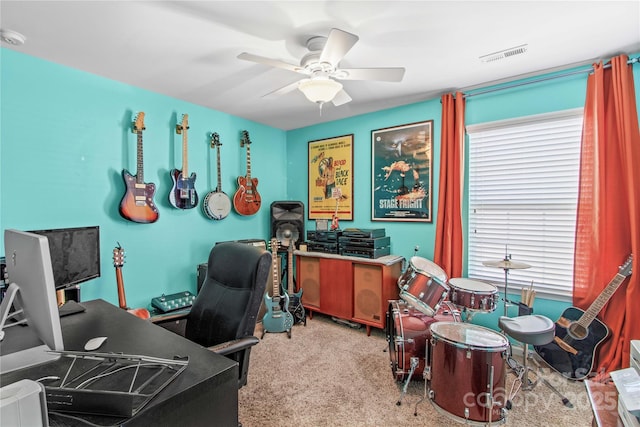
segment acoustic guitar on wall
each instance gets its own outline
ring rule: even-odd
[[[182,135],[182,170],[172,169],[170,173],[173,183],[169,198],[171,205],[179,209],[190,209],[198,206],[198,196],[195,187],[196,173],[191,173],[190,177],[188,171],[187,132],[189,127],[187,114],[183,114],[181,123],[176,125],[176,133]]]
[[[124,250],[118,242],[118,246],[115,247],[113,251],[113,261],[116,272],[117,288],[118,293],[119,307],[140,318],[145,319],[150,319],[150,314],[148,310],[144,308],[140,308],[132,309],[127,306],[122,270],[124,263]]]
[[[259,179],[251,177],[250,142],[248,131],[242,131],[241,147],[246,147],[247,165],[247,171],[245,176],[241,176],[237,178],[238,188],[234,194],[233,205],[238,214],[247,216],[253,215],[260,209],[261,203],[261,197],[257,190],[258,180]]]
[[[139,112],[132,126],[132,132],[137,134],[137,170],[135,176],[125,169],[123,169],[122,174],[126,187],[126,191],[120,203],[119,210],[120,215],[124,218],[131,221],[141,223],[152,223],[158,220],[159,214],[158,210],[153,198],[156,190],[155,183],[144,183],[143,142],[142,134],[145,127],[144,122],[145,112]]]
[[[217,187],[215,191],[211,191],[205,196],[203,204],[203,211],[208,218],[216,220],[221,220],[227,217],[231,209],[231,201],[228,195],[222,191],[221,182],[220,151],[221,144],[218,133],[214,132],[211,136],[211,147],[216,149],[217,157]]]
[[[595,353],[600,345],[609,335],[609,329],[603,322],[596,318],[597,315],[626,278],[632,273],[632,256],[631,254],[624,264],[620,266],[618,272],[597,298],[586,311],[573,307],[566,308],[556,323],[554,341],[548,344],[540,346],[534,346],[536,353],[553,369],[569,380],[581,380],[586,378],[593,369]]]

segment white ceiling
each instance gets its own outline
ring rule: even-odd
[[[287,130],[434,98],[448,91],[484,86],[489,83],[538,74],[543,71],[590,63],[623,53],[632,54],[640,52],[640,1],[262,1],[22,1],[1,0],[0,5],[0,28],[14,30],[26,36],[26,43],[18,48],[2,43],[4,47],[251,120]],[[339,65],[349,68],[382,67],[406,67],[406,73],[401,83],[353,81],[342,81],[353,102],[337,107],[328,103],[321,111],[298,91],[279,96],[264,95],[304,77],[300,74],[237,59],[238,53],[248,52],[297,64],[306,52],[305,42],[310,36],[325,35],[334,27],[356,34],[360,39]],[[481,63],[479,56],[522,45],[529,44],[525,54],[489,63]]]

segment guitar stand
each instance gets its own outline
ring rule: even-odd
[[[286,262],[285,262],[283,267],[282,268],[281,280],[280,283],[283,283],[284,278],[288,276],[288,266]],[[297,323],[302,323],[306,328],[307,322],[307,321],[306,310],[302,319],[302,322],[298,321],[295,320],[295,315],[294,318],[294,324]],[[293,280],[293,284],[292,288],[294,292],[297,290],[296,287],[295,277]],[[299,304],[302,304],[301,300]]]
[[[267,332],[272,333],[274,333],[273,332],[266,330],[263,325],[263,328],[262,333],[260,339],[262,340]],[[289,339],[291,339],[292,335],[292,329],[289,329],[283,332],[286,332]],[[281,332],[277,332],[280,333],[282,333]]]

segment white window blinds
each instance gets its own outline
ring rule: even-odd
[[[539,296],[550,296],[565,300],[571,298],[573,282],[573,264],[582,118],[582,109],[471,126],[466,129],[469,136],[469,172],[468,277],[488,280],[500,287],[504,287],[505,270],[483,266],[482,261],[504,259],[506,255],[511,255],[511,260],[531,264],[531,269],[511,269],[508,274],[508,292],[519,293],[520,288],[532,285]]]

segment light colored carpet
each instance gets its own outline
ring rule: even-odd
[[[295,325],[289,340],[286,333],[267,333],[261,342],[252,349],[248,384],[239,391],[239,417],[244,427],[297,426],[444,426],[457,425],[450,415],[438,412],[427,398],[417,406],[417,416],[413,416],[415,405],[424,394],[424,380],[412,380],[401,406],[396,405],[403,384],[396,382],[392,373],[385,332],[374,328],[368,337],[365,328],[356,329],[335,322],[325,315],[314,314],[313,319],[307,319],[307,326]],[[507,412],[505,426],[557,426],[586,427],[591,426],[592,414],[583,382],[570,382],[546,368],[541,374],[567,397],[575,407],[571,409],[563,405],[559,396],[540,382],[532,391],[517,394],[513,401],[513,409]],[[515,376],[508,372],[505,387],[509,391]],[[262,325],[258,324],[255,335],[261,337]]]

